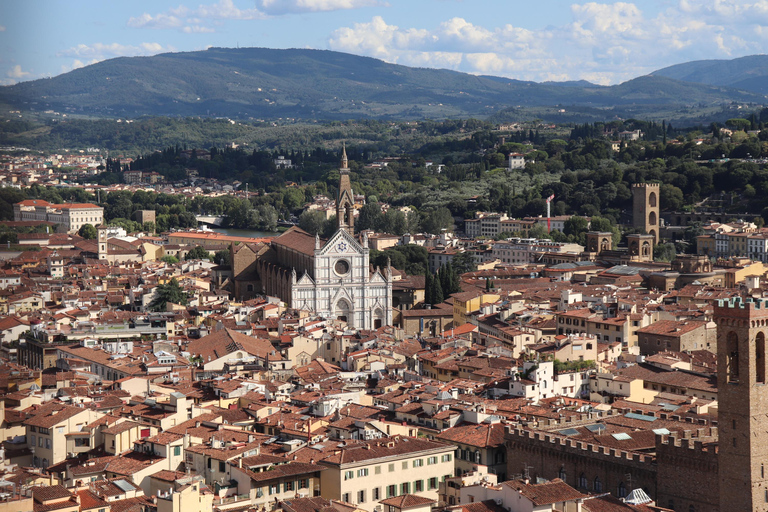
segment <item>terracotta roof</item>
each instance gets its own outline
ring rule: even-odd
[[[401,510],[435,504],[436,500],[412,494],[405,494],[403,495],[378,501],[379,503],[397,508]]]
[[[234,330],[228,329],[224,329],[199,339],[193,341],[189,344],[187,349],[190,353],[202,356],[205,363],[210,356],[211,361],[217,359],[238,351],[242,351],[265,360],[274,349],[269,341],[262,339],[251,337]]]
[[[536,506],[544,505],[584,498],[586,496],[564,482],[560,478],[555,479],[541,484],[526,484],[524,481],[514,480],[503,482],[502,485],[505,485],[517,491],[532,502]]]
[[[313,235],[295,226],[293,226],[278,237],[272,240],[272,245],[279,245],[307,255],[314,256],[314,254],[316,239]],[[321,239],[321,246],[326,242]]]

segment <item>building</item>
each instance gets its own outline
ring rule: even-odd
[[[719,471],[720,510],[768,510],[768,477],[765,466],[768,455],[768,432],[765,427],[765,412],[768,405],[768,389],[765,385],[768,371],[766,352],[766,333],[768,329],[768,301],[763,300],[743,299],[739,297],[732,300],[719,300],[715,307],[715,320],[718,327],[719,445],[718,461]]]
[[[372,512],[380,500],[411,494],[437,500],[439,483],[444,478],[453,476],[455,445],[432,441],[422,438],[393,436],[385,439],[360,442],[349,441],[317,444],[300,449],[296,453],[298,460],[312,462],[327,467],[319,474],[323,497],[355,504],[362,509]]]
[[[85,224],[97,226],[103,223],[103,208],[97,205],[89,203],[74,203],[54,204],[38,199],[28,199],[14,204],[14,221],[27,221],[50,222],[60,226],[68,232],[76,232]]]
[[[643,233],[653,236],[653,245],[659,244],[659,225],[660,213],[659,202],[660,186],[656,183],[637,183],[632,186],[633,198],[633,227],[643,230]]]
[[[715,324],[710,322],[690,321],[659,320],[649,325],[637,330],[638,344],[642,355],[651,355],[659,352],[670,351],[680,352],[698,350],[705,350],[716,352],[717,341]]]
[[[508,170],[513,171],[511,170],[525,169],[525,159],[523,154],[517,153],[510,153],[508,160]]]
[[[364,232],[360,239],[354,238],[354,196],[351,188],[347,156],[344,150],[342,157],[340,187],[336,206],[338,229],[327,242],[294,226],[271,241],[268,249],[263,251],[242,249],[234,255],[234,280],[248,278],[247,286],[260,286],[263,293],[280,298],[294,309],[332,319],[340,320],[357,329],[373,329],[392,324],[392,271],[391,267],[370,269],[368,238]]]

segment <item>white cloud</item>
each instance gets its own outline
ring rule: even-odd
[[[74,57],[72,70],[82,66],[84,60],[90,64],[110,58],[124,56],[148,56],[166,52],[175,51],[175,48],[168,46],[164,46],[158,43],[152,42],[146,42],[135,45],[124,45],[117,43],[95,43],[91,45],[81,44],[69,48],[62,51],[56,55]]]
[[[279,15],[293,13],[318,12],[344,10],[380,5],[380,2],[376,0],[258,0],[258,2],[264,12],[271,15]]]
[[[6,72],[6,76],[12,79],[17,80],[22,79],[30,75],[32,73],[25,71],[23,71],[20,65],[17,64],[10,69]]]
[[[127,25],[133,28],[178,29],[185,33],[208,33],[215,32],[214,28],[210,26],[210,22],[225,20],[249,20],[266,18],[266,14],[255,8],[241,9],[234,4],[233,0],[221,0],[212,4],[200,4],[196,9],[191,9],[183,5],[170,9],[165,12],[153,15],[146,12],[138,16],[129,18]]]
[[[1,25],[0,26],[0,32],[2,32],[6,31],[6,27]]]
[[[512,25],[483,26],[459,17],[436,19],[431,29],[419,26],[403,27],[388,24],[382,16],[333,31],[328,38],[329,49],[370,56],[394,63],[427,67],[443,67],[471,73],[491,74],[524,80],[571,80],[584,79],[603,84],[618,83],[676,63],[699,59],[726,58],[765,52],[768,34],[768,0],[679,0],[650,16],[641,9],[642,2],[574,2],[570,9],[571,19],[565,24],[533,30]]]

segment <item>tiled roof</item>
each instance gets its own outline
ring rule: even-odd
[[[315,245],[316,241],[315,236],[295,226],[293,226],[278,237],[272,240],[272,244],[282,246],[310,256],[314,256]],[[321,239],[321,246],[326,242]]]
[[[436,503],[436,500],[412,494],[405,494],[403,495],[386,499],[380,501],[381,504],[394,507],[401,510],[418,507],[422,507]]]
[[[584,498],[586,496],[570,486],[558,478],[548,482],[539,484],[527,484],[523,481],[513,480],[501,483],[507,486],[518,492],[528,499],[536,506],[551,504]]]

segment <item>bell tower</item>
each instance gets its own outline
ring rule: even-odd
[[[343,149],[340,172],[339,192],[336,204],[337,218],[337,223],[338,229],[343,229],[354,237],[354,197],[351,186],[346,150],[344,144]]]
[[[99,260],[106,260],[108,254],[107,231],[107,226],[103,224],[97,227],[98,256]]]
[[[718,451],[720,510],[735,510],[768,511],[768,387],[766,383],[766,336],[768,332],[768,300],[737,297],[733,299],[718,300],[715,306],[714,317],[717,324],[718,386],[718,432],[719,442]]]
[[[653,245],[659,244],[659,220],[660,210],[659,206],[660,188],[659,184],[655,183],[635,183],[632,188],[633,198],[633,226],[642,229],[647,235],[653,235]]]

